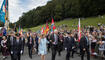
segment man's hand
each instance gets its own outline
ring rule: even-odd
[[[63,40],[59,40],[62,42],[63,42]]]
[[[85,49],[84,47],[83,51],[87,50]]]
[[[67,50],[67,48],[64,49]]]
[[[11,54],[13,54],[13,51],[11,51]]]
[[[52,40],[49,41],[52,42]]]
[[[23,52],[21,49],[20,53],[22,54]]]
[[[72,49],[76,48],[74,47],[76,46],[72,47]]]

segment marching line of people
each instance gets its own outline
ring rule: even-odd
[[[102,58],[103,60],[105,56],[105,27],[103,26],[98,27],[100,28],[90,27],[84,27],[86,28],[82,29],[81,34],[81,38],[79,42],[78,39],[78,31],[74,29],[75,30],[70,30],[70,31],[55,29],[54,32],[48,32],[48,34],[40,33],[34,33],[29,30],[29,31],[23,34],[16,33],[13,31],[12,31],[6,36],[2,36],[1,43],[2,51],[3,59],[6,59],[9,55],[11,56],[11,60],[21,60],[21,55],[23,55],[25,50],[24,47],[26,46],[28,47],[27,51],[28,49],[29,58],[31,59],[33,58],[32,55],[34,53],[38,54],[41,58],[41,60],[46,60],[45,57],[47,53],[51,53],[51,60],[56,60],[56,55],[60,56],[62,55],[62,51],[64,51],[65,49],[66,53],[65,60],[70,60],[71,56],[73,58],[75,58],[74,54],[79,53],[79,55],[81,59],[82,60],[84,60],[85,54],[86,52],[87,56],[87,60],[91,60],[91,56],[96,56],[100,55]]]

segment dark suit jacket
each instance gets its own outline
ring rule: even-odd
[[[52,40],[52,43],[55,42],[54,34],[53,34],[50,36],[50,40]],[[59,44],[60,41],[60,39],[59,39],[59,35],[57,35],[58,36],[58,44],[57,45]],[[52,45],[54,45],[52,44]]]
[[[32,44],[30,44],[30,35],[28,38],[28,42],[27,43],[28,47],[33,47],[34,43],[34,41],[32,37],[31,36],[32,40]]]
[[[80,49],[84,49],[85,47],[85,49],[89,48],[89,45],[86,44],[88,44],[85,36],[83,36],[80,41],[79,46],[80,44]]]
[[[21,49],[23,52],[23,47],[22,42],[19,38],[19,42],[18,43],[15,37],[15,40],[13,42],[13,47],[11,47],[11,52],[12,50],[14,54],[20,53]]]
[[[10,52],[11,51],[11,47],[14,46],[10,44],[12,43],[10,37],[12,36],[8,36],[7,39],[7,46]],[[13,37],[13,41],[17,38]]]
[[[74,37],[71,37],[72,43],[72,47],[76,46],[76,41],[75,43]]]
[[[21,36],[22,44],[24,47],[25,43],[25,38],[23,36],[23,41]]]
[[[65,37],[64,43],[64,47],[68,49],[72,50],[72,48],[75,44],[74,45],[74,41],[72,37],[68,38],[70,37]]]

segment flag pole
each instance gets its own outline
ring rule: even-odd
[[[10,1],[6,0],[6,9],[5,20],[5,27],[7,30],[8,32],[9,28],[9,2]]]
[[[80,42],[81,36],[81,28],[80,19],[79,17],[78,28],[78,42]]]

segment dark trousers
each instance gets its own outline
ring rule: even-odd
[[[52,45],[52,60],[55,60],[56,55],[58,47],[56,46],[58,45]]]
[[[72,55],[70,56],[74,57],[75,49],[72,49]]]
[[[67,49],[66,60],[70,60],[70,56],[71,50],[69,49]]]
[[[51,44],[49,43],[47,46],[48,52],[50,52],[50,48]]]
[[[28,47],[29,57],[32,58],[32,47]]]
[[[38,48],[39,44],[36,44],[36,49],[38,54]]]
[[[13,54],[11,54],[11,60],[13,60]]]
[[[90,54],[89,49],[86,49],[84,52],[83,49],[80,49],[81,59],[82,60],[84,60],[85,51],[87,55],[87,60],[90,60]]]
[[[20,51],[19,53],[13,54],[13,60],[20,60],[20,55],[21,57]]]
[[[22,56],[24,53],[24,44],[23,47],[23,51]]]
[[[104,52],[104,57],[105,55],[105,50]]]

